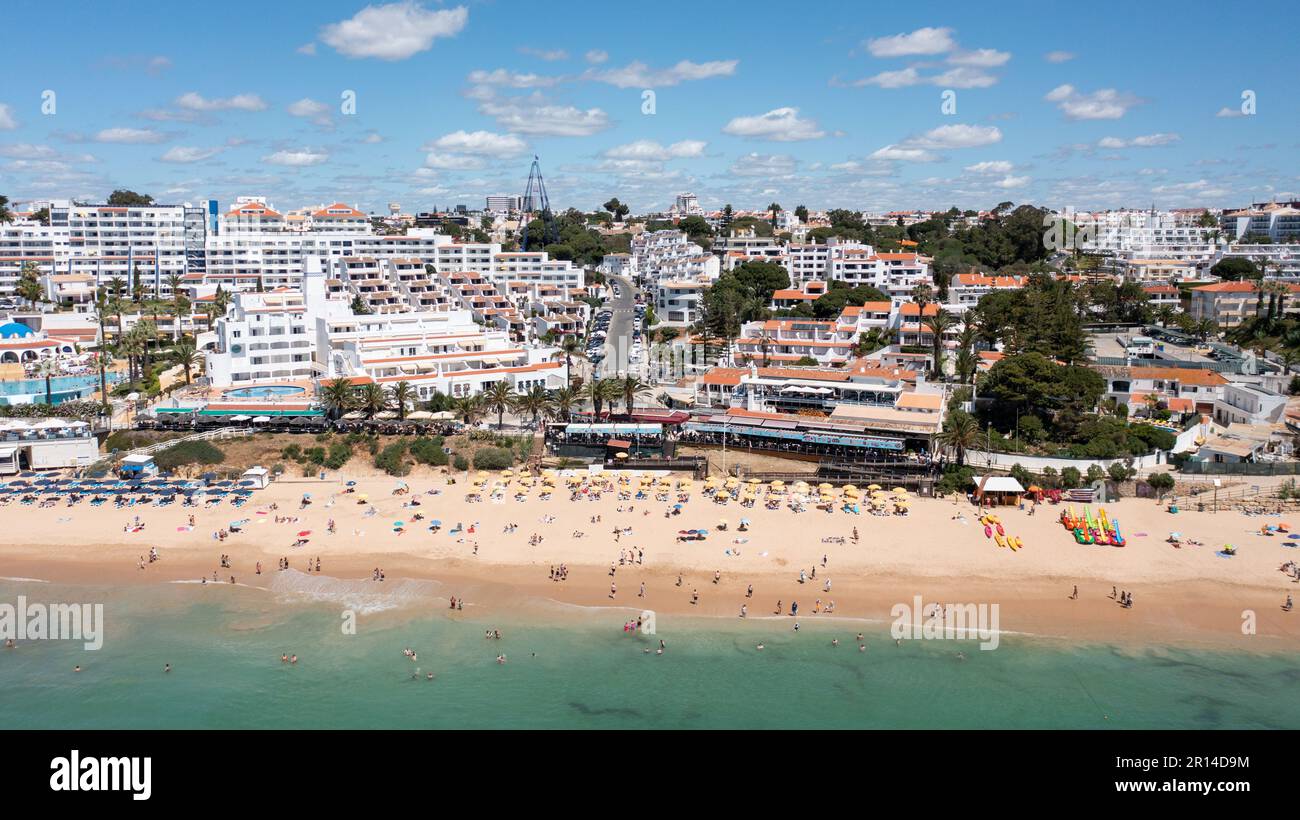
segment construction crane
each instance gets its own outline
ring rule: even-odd
[[[533,242],[541,247],[559,242],[559,234],[549,202],[538,158],[534,155],[522,200],[522,227],[520,251],[529,251],[529,224],[533,217],[534,211],[539,211],[543,224],[543,236],[534,238]]]

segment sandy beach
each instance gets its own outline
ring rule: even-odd
[[[709,500],[697,481],[679,515],[665,516],[679,498],[621,500],[617,491],[571,497],[562,480],[549,500],[540,500],[540,487],[511,486],[495,500],[490,477],[479,502],[466,499],[475,488],[466,477],[420,472],[403,479],[360,472],[321,479],[285,478],[254,494],[245,508],[129,507],[9,505],[1,509],[0,576],[95,585],[151,584],[201,579],[271,587],[282,557],[298,572],[320,560],[321,575],[389,586],[405,578],[433,579],[483,613],[515,611],[529,601],[611,608],[611,623],[641,610],[737,619],[743,604],[750,619],[788,616],[792,600],[800,604],[799,620],[854,619],[888,622],[892,606],[921,596],[924,603],[997,603],[1003,631],[1088,641],[1208,644],[1250,651],[1285,651],[1300,646],[1300,613],[1281,610],[1287,595],[1300,589],[1279,566],[1300,556],[1287,538],[1259,535],[1261,525],[1287,523],[1283,518],[1228,513],[1169,512],[1151,500],[1126,499],[1104,506],[1128,538],[1125,548],[1077,544],[1057,519],[1063,507],[1044,504],[1033,515],[1010,507],[997,510],[1007,532],[1025,543],[1018,552],[996,546],[978,523],[979,512],[966,499],[913,499],[907,516],[808,511],[796,513],[784,502],[775,510]],[[1173,529],[1203,545],[1175,547],[1165,541]],[[1133,593],[1133,608],[1121,608],[1111,597],[1113,587]],[[249,522],[222,542],[213,533],[242,518]],[[678,541],[679,530],[708,529],[703,541]],[[1243,633],[1244,612],[1253,611],[1254,634]],[[552,569],[567,565],[567,580],[552,581]],[[1218,554],[1225,542],[1238,547],[1232,558]],[[161,560],[138,566],[156,546]],[[386,581],[369,581],[374,568],[382,568]],[[137,532],[127,527],[137,515],[146,526]],[[311,493],[311,505],[300,509],[303,493]],[[220,555],[229,554],[231,567],[221,568]],[[749,520],[748,532],[736,531],[742,518]]]

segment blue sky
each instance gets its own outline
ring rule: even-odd
[[[1049,3],[750,3],[724,7],[706,3],[359,2],[253,3],[10,3],[4,13],[5,29],[32,35],[6,41],[7,72],[0,79],[0,191],[11,198],[72,197],[99,201],[116,186],[147,192],[164,203],[261,194],[283,209],[339,200],[375,211],[396,200],[409,212],[460,203],[479,208],[486,193],[521,193],[533,153],[540,155],[553,205],[591,210],[615,194],[639,211],[667,207],[677,191],[694,191],[706,207],[762,208],[769,203],[863,209],[986,208],[1004,200],[1080,208],[1232,206],[1300,193],[1300,101],[1294,87],[1299,16],[1238,14],[1216,3],[1053,4]],[[1244,91],[1254,94],[1254,114],[1242,114]],[[355,114],[340,110],[348,91],[355,95]],[[654,94],[654,113],[642,113],[647,89]],[[54,92],[52,113],[41,110],[46,90]],[[956,111],[941,108],[949,91]]]

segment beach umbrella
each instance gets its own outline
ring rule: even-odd
[[[405,522],[401,521],[394,521],[393,524],[394,527],[403,527],[405,526]]]
[[[872,484],[868,485],[867,490],[872,491],[881,490],[882,489],[881,485],[876,484]]]
[[[312,531],[308,530],[298,531],[297,536],[300,537],[305,537],[311,535]]]
[[[624,452],[620,452],[616,454],[616,458],[621,460],[628,458],[628,454]]]
[[[674,504],[673,507],[675,509],[682,509],[683,505],[680,503],[676,504]]]
[[[829,483],[824,482],[818,485],[819,490],[833,490],[833,485]]]
[[[907,494],[907,489],[900,487],[895,487],[890,491],[896,494]]]
[[[432,526],[436,526],[438,527],[442,526],[442,521],[436,519],[430,522],[431,527]]]
[[[352,486],[356,486],[357,482],[354,480],[351,480],[347,481],[345,486],[352,487]]]
[[[727,500],[731,497],[729,493],[724,490],[720,491],[716,494],[716,498],[723,500]]]
[[[748,483],[752,485],[758,485],[762,482],[758,479],[756,478],[752,478],[748,480]]]

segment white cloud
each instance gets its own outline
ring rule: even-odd
[[[241,94],[226,98],[206,98],[196,92],[189,92],[175,99],[175,104],[184,109],[207,112],[225,110],[260,111],[268,107],[265,101],[259,96],[255,94]]]
[[[296,117],[307,118],[317,124],[324,125],[330,124],[330,107],[323,103],[308,98],[304,98],[288,105],[287,110],[289,114]]]
[[[502,67],[493,71],[479,70],[472,71],[468,76],[467,81],[474,85],[494,85],[520,89],[552,86],[561,81],[561,77],[548,76],[531,73],[512,72]]]
[[[890,71],[884,71],[872,76],[855,81],[851,84],[858,87],[872,85],[888,89],[908,87],[925,84],[949,88],[980,88],[989,87],[998,83],[998,78],[976,67],[961,65],[938,74],[926,76],[922,74],[913,67]]]
[[[299,54],[307,56],[316,56],[316,43],[313,41],[298,47],[295,51]]]
[[[965,170],[973,173],[984,174],[994,173],[1007,174],[1013,169],[1013,164],[1008,161],[984,161],[969,166],[965,166]]]
[[[947,60],[950,64],[982,68],[990,68],[1002,66],[1013,56],[1008,52],[985,48],[969,51],[958,52],[949,56]]]
[[[438,138],[426,144],[422,150],[495,157],[510,157],[526,153],[528,146],[522,139],[512,134],[499,134],[482,130],[471,132],[459,130]]]
[[[369,144],[376,144],[384,142],[384,137],[380,134],[376,132],[370,132],[363,138],[362,142]]]
[[[546,50],[529,47],[525,46],[518,49],[520,53],[527,55],[536,57],[545,61],[558,61],[567,60],[569,55],[564,49]]]
[[[635,61],[623,67],[600,70],[589,70],[583,75],[588,79],[609,84],[621,88],[648,88],[674,86],[682,82],[734,75],[738,60],[724,60],[696,63],[689,60],[683,60],[669,68],[656,70],[639,61]]]
[[[983,126],[963,124],[953,124],[937,127],[918,137],[910,138],[903,144],[935,149],[977,147],[1001,142],[1002,132],[995,126]]]
[[[605,62],[609,59],[609,55],[606,51],[598,49],[592,49],[585,53],[584,58],[588,63],[595,64],[601,64]]]
[[[788,155],[764,155],[755,152],[739,157],[729,169],[730,173],[737,176],[750,176],[775,177],[788,176],[794,172],[796,164],[794,158]]]
[[[300,150],[282,150],[266,156],[262,157],[262,161],[270,164],[299,167],[317,165],[325,162],[328,158],[328,153],[323,150],[311,149],[302,149]]]
[[[1008,189],[1024,187],[1032,180],[1027,176],[1007,176],[995,183],[997,188]]]
[[[893,57],[942,54],[952,50],[957,45],[951,36],[952,28],[940,28],[924,27],[909,33],[903,33],[886,37],[872,39],[867,42],[867,48],[874,57]]]
[[[166,135],[151,129],[138,129],[121,127],[100,130],[93,139],[98,142],[134,144],[150,144],[165,141]]]
[[[1180,136],[1172,133],[1158,133],[1136,137],[1128,140],[1115,137],[1105,137],[1098,141],[1099,148],[1114,149],[1137,147],[1157,147],[1172,144],[1180,141]]]
[[[685,140],[674,143],[666,147],[653,140],[638,140],[633,142],[612,148],[604,152],[604,156],[611,159],[632,160],[648,162],[660,162],[673,159],[702,157],[707,142],[697,140]]]
[[[480,157],[435,152],[427,153],[425,163],[426,167],[447,170],[477,170],[485,167],[485,161]]]
[[[464,29],[468,20],[468,9],[463,6],[444,10],[430,11],[413,0],[376,6],[368,6],[349,19],[322,27],[320,39],[340,53],[351,58],[374,58],[391,61],[406,59],[420,52],[430,49],[435,39],[454,36]]]
[[[932,162],[940,159],[937,155],[921,148],[902,146],[904,145],[891,144],[878,149],[870,155],[870,159],[879,160],[913,162]]]
[[[16,129],[18,124],[13,115],[12,110],[9,105],[0,102],[0,130],[12,130]]]
[[[968,66],[960,66],[930,78],[929,82],[933,85],[954,88],[985,88],[997,84],[998,78],[976,68]]]
[[[1057,64],[1067,62],[1076,58],[1077,54],[1066,51],[1056,50],[1048,52],[1044,55],[1044,59],[1051,63]]]
[[[58,152],[47,145],[42,145],[26,143],[0,145],[0,156],[22,159],[41,159],[54,157]]]
[[[1045,96],[1046,101],[1058,103],[1058,107],[1069,119],[1078,120],[1107,119],[1119,119],[1131,108],[1143,102],[1139,97],[1109,88],[1083,94],[1069,84],[1064,84],[1055,88]]]
[[[170,149],[160,157],[160,161],[172,163],[190,163],[205,160],[221,152],[221,148],[207,148],[175,146]]]
[[[815,121],[798,118],[798,108],[786,107],[772,110],[761,115],[736,117],[729,121],[722,131],[731,135],[784,142],[817,139],[825,136]]]
[[[1214,115],[1219,118],[1233,118],[1246,116],[1244,112],[1239,108],[1227,107],[1223,107]]]
[[[916,69],[909,67],[904,69],[881,72],[871,77],[863,78],[856,81],[852,85],[859,86],[874,85],[884,88],[898,88],[914,86],[927,81]]]
[[[608,115],[598,108],[582,110],[573,106],[550,103],[537,94],[522,98],[500,99],[490,98],[482,101],[478,110],[485,115],[494,118],[506,131],[541,136],[588,136],[610,127]]]

